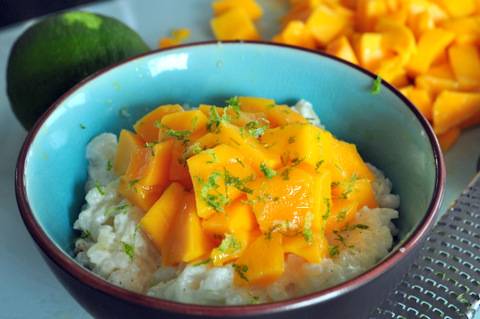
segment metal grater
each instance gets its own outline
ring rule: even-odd
[[[473,182],[448,211],[439,221],[427,239],[414,264],[393,292],[370,317],[377,319],[461,319],[465,318],[474,319],[476,310],[480,307],[480,175],[477,175]]]

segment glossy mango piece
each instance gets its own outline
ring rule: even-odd
[[[315,39],[311,32],[304,22],[299,20],[288,21],[288,23],[278,36],[275,36],[272,40],[275,42],[282,43],[290,45],[298,46],[310,49],[316,49],[316,44]]]
[[[172,145],[171,158],[169,169],[169,180],[175,182],[179,182],[189,191],[192,187],[192,181],[188,169],[185,157],[186,151],[186,146],[182,141],[175,140]]]
[[[238,97],[240,108],[241,110],[245,112],[256,113],[261,112],[265,113],[267,109],[275,105],[277,105],[276,104],[275,100],[266,98],[259,97],[241,96],[239,97]]]
[[[252,191],[246,187],[246,183],[255,176],[255,172],[248,164],[243,154],[233,147],[221,143],[220,145],[191,157],[187,160],[189,172],[191,176],[196,199],[196,204],[198,216],[202,218],[207,218],[216,213],[224,213],[225,207],[246,192]]]
[[[184,200],[183,206],[179,213],[176,217],[169,235],[174,240],[167,240],[162,258],[162,263],[165,265],[177,265],[181,263],[187,263],[197,259],[209,253],[213,247],[213,242],[202,229],[200,220],[196,213],[195,204],[195,198],[193,194],[187,193]]]
[[[163,133],[163,138],[169,138],[169,132],[176,133],[168,130],[172,130],[178,132],[186,132],[185,138],[191,141],[193,141],[197,138],[203,135],[207,132],[207,125],[208,119],[205,115],[201,110],[190,110],[192,111],[187,111],[168,114],[161,119],[162,129],[159,133]],[[183,136],[179,137],[183,139]]]
[[[410,29],[403,25],[395,22],[386,20],[382,20],[381,23],[376,24],[376,31],[383,33],[383,46],[388,50],[392,51],[396,53],[399,59],[399,63],[401,67],[405,66],[410,60],[413,55],[416,51],[416,42],[415,37],[413,33]]]
[[[400,90],[403,95],[405,95],[428,120],[432,119],[433,106],[433,102],[431,96],[427,90],[410,86]]]
[[[218,235],[223,235],[227,233],[235,234],[238,233],[245,232],[249,233],[258,227],[255,216],[253,213],[251,206],[245,203],[245,198],[240,197],[227,206],[224,213],[216,214],[202,221],[202,226],[205,231],[211,234]]]
[[[269,120],[271,127],[276,127],[294,123],[299,123],[308,124],[308,121],[300,114],[295,111],[290,107],[286,105],[277,105],[267,109],[265,113],[268,120]]]
[[[118,189],[119,193],[131,203],[139,208],[145,212],[148,211],[161,195],[165,187],[149,186],[143,185],[136,179],[131,179],[126,176],[121,176]]]
[[[384,58],[388,56],[388,52],[383,45],[384,35],[380,33],[369,32],[358,35],[354,39],[354,47],[356,55],[360,63],[360,65],[372,71]]]
[[[442,22],[441,26],[447,30],[455,33],[455,44],[477,44],[480,37],[480,19],[477,14],[476,16],[465,17],[447,20]]]
[[[154,244],[158,251],[164,250],[166,240],[168,240],[168,234],[170,229],[183,206],[185,199],[185,191],[182,185],[177,183],[172,183],[163,193],[159,199],[155,203],[142,218],[140,221],[141,228],[147,235]]]
[[[346,36],[343,36],[331,42],[330,42],[326,48],[327,53],[354,64],[359,64],[359,62],[351,44],[349,40]]]
[[[313,217],[311,226],[312,232],[317,233],[323,231],[325,227],[326,222],[331,213],[332,199],[331,183],[332,184],[331,174],[329,170],[321,167],[314,173],[313,206]]]
[[[138,152],[138,150],[144,147],[145,143],[143,139],[137,135],[127,130],[121,130],[114,163],[113,165],[113,169],[116,175],[119,176],[123,175],[126,171],[134,154]]]
[[[256,20],[260,18],[263,14],[263,10],[261,6],[254,0],[217,0],[212,3],[212,8],[216,16],[221,14],[233,8],[241,8],[245,10],[248,15],[252,20]]]
[[[315,167],[323,162],[328,161],[331,153],[331,147],[333,136],[328,132],[313,125],[297,124],[290,124],[284,126],[266,130],[264,135],[260,139],[261,143],[271,152],[280,157],[283,165],[287,165],[293,162],[303,162]]]
[[[480,86],[480,55],[478,51],[478,47],[475,45],[456,45],[449,48],[448,52],[450,63],[456,78],[460,83],[460,84],[464,83],[467,85]]]
[[[426,73],[434,61],[448,46],[454,39],[454,33],[439,28],[435,28],[424,33],[419,40],[416,53],[412,57],[407,66],[407,69],[411,75],[417,75]]]
[[[260,36],[252,20],[246,10],[243,8],[236,7],[228,10],[210,20],[210,24],[214,35],[217,40],[258,40]]]
[[[456,1],[448,0],[437,0],[440,6],[445,9],[446,12],[452,17],[465,17],[471,15],[475,13],[477,9],[477,2],[474,0],[454,0]]]
[[[261,235],[258,231],[256,232],[240,231],[233,234],[227,233],[219,245],[211,251],[210,256],[211,261],[214,266],[223,266],[224,264],[236,259],[243,253],[250,243],[254,242],[254,239]]]
[[[331,236],[335,231],[339,231],[345,228],[355,217],[358,211],[358,204],[352,201],[338,200],[332,200],[332,205],[331,214],[327,220],[325,228],[325,234]]]
[[[344,181],[337,184],[332,189],[332,198],[335,200],[341,200],[352,201],[357,203],[360,209],[364,207],[373,208],[379,207],[378,206],[370,179],[359,179],[354,176],[349,180]]]
[[[277,229],[283,233],[290,234],[303,230],[305,224],[306,216],[315,217],[315,195],[314,197],[315,186],[314,177],[310,174],[298,167],[290,167],[287,172],[280,172],[270,178],[266,177],[258,178],[248,186],[254,191],[246,196],[251,204],[261,231],[267,233]]]
[[[330,166],[332,177],[332,182],[340,182],[351,179],[354,175],[358,178],[365,178],[371,181],[375,180],[375,177],[363,160],[357,150],[356,145],[337,140],[332,144],[331,151],[331,162],[325,163]]]
[[[312,35],[320,46],[325,47],[330,42],[348,29],[353,23],[353,14],[347,9],[341,10],[337,7],[329,6],[325,4],[319,4],[314,9],[306,21],[306,25]]]
[[[373,31],[378,19],[383,16],[387,15],[388,9],[387,4],[385,0],[358,0],[356,4],[355,18],[359,30],[364,32],[369,31]]]
[[[234,283],[237,286],[243,286],[254,285],[265,286],[273,282],[283,274],[285,266],[284,261],[284,251],[282,243],[282,236],[278,233],[273,233],[269,236],[260,236],[248,246],[241,256],[236,261],[232,266],[235,268]]]
[[[468,93],[448,91],[443,91],[436,100],[433,107],[433,115],[434,129],[437,134],[442,134],[468,120],[480,112],[480,93]]]
[[[169,140],[164,142],[159,143],[150,147],[149,152],[150,155],[146,158],[147,163],[141,178],[141,184],[148,186],[153,186],[164,187],[168,184],[169,178],[169,172],[171,159],[171,155],[173,146],[173,141]]]
[[[284,236],[283,241],[283,246],[285,253],[291,253],[303,258],[308,262],[313,263],[318,263],[328,256],[328,242],[324,236],[319,234],[314,234],[310,237],[300,234],[301,235],[289,236]]]
[[[165,115],[178,112],[182,112],[183,108],[178,104],[166,104],[158,107],[154,110],[144,116],[139,120],[135,123],[134,128],[136,133],[140,136],[147,142],[151,142],[158,141],[159,129],[159,125],[161,120]]]
[[[385,59],[378,64],[378,68],[373,71],[380,76],[384,80],[388,82],[396,87],[402,87],[409,84],[409,80],[407,76],[407,72],[403,66],[402,57],[398,56],[393,57]]]

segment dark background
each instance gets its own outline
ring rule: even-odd
[[[94,0],[0,0],[0,27],[2,27],[29,19],[38,16],[80,5],[86,3],[96,1]]]

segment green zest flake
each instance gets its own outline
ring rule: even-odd
[[[193,132],[194,131],[197,129],[199,118],[198,120],[198,116],[194,116],[192,119],[191,124]]]
[[[235,117],[238,118],[240,117],[240,109],[239,98],[236,96],[231,98],[226,101],[226,108],[229,108],[233,110],[235,114]],[[226,109],[224,114],[228,113]]]
[[[223,240],[219,246],[218,249],[223,253],[232,253],[237,251],[241,249],[242,247],[241,243],[231,234],[226,234],[225,238]]]
[[[240,277],[242,279],[248,282],[249,281],[247,277],[246,278],[246,274],[248,271],[248,267],[249,266],[245,265],[232,264],[232,266],[236,272]]]
[[[212,159],[206,162],[208,164],[218,163],[218,159],[214,150],[210,149],[206,151],[207,153],[211,158]]]
[[[154,123],[154,127],[159,129],[164,128],[164,127],[160,120],[155,120]]]
[[[99,184],[98,180],[96,183],[95,181],[95,187],[99,194],[103,196],[105,195],[105,191],[103,186]]]
[[[245,167],[245,165],[241,160],[241,159],[237,157],[236,159],[235,157],[235,161],[243,167]]]
[[[277,229],[281,229],[282,225],[280,224],[276,224],[274,225],[269,229],[267,233],[264,234],[266,239],[271,241],[272,237],[273,232],[277,230]]]
[[[151,153],[152,156],[155,156],[154,149],[154,147],[159,143],[157,142],[146,142],[145,145],[145,147],[149,149]]]
[[[295,143],[296,139],[295,136],[290,136],[288,139],[288,143],[291,144]]]
[[[357,224],[352,226],[354,230],[355,229],[359,229],[364,230],[369,229],[369,226],[367,225],[361,224]]]
[[[260,165],[260,169],[261,171],[267,179],[271,179],[278,174],[273,170],[274,169],[269,168],[266,164],[262,162]]]
[[[337,221],[341,221],[345,219],[348,211],[347,209],[344,209],[342,210],[338,213],[336,217]]]
[[[219,131],[219,127],[221,123],[222,119],[218,113],[218,112],[215,106],[211,106],[210,109],[210,116],[207,124],[207,128],[209,132],[213,132],[217,133]]]
[[[303,235],[306,242],[311,243],[313,240],[312,224],[314,216],[313,215],[311,212],[308,212],[305,216],[304,226]]]
[[[124,205],[119,205],[115,207],[112,207],[106,210],[105,215],[107,218],[111,216],[112,214],[117,213],[121,213],[125,214],[129,211],[126,209],[130,206],[127,204],[122,204]]]
[[[315,170],[318,172],[319,169],[324,162],[324,160],[322,160],[318,161],[315,165]]]
[[[107,160],[106,169],[107,171],[111,171],[113,167],[112,162],[109,160]]]
[[[380,76],[378,74],[374,81],[371,89],[371,93],[374,95],[378,95],[381,91],[381,86],[382,80]]]
[[[128,185],[130,188],[134,188],[134,186],[141,180],[137,179],[133,179],[135,180],[130,180],[128,184]]]
[[[296,158],[292,160],[292,167],[298,166],[301,163],[305,160],[305,158],[299,159],[300,158]]]
[[[312,229],[304,229],[303,234],[303,236],[304,238],[307,243],[311,243],[313,240],[313,234]]]
[[[281,174],[283,180],[289,180],[290,168],[287,168],[283,170]]]
[[[131,260],[133,259],[135,254],[134,248],[135,247],[127,243],[123,242],[122,242],[123,246],[123,251],[129,256]]]
[[[210,191],[216,191],[219,186],[217,183],[218,178],[221,176],[221,172],[213,172],[208,178],[206,183],[200,177],[196,177],[198,181],[202,186],[200,193],[201,198],[211,207],[218,212],[223,212],[226,204],[228,204],[229,200],[226,196],[222,194],[217,192],[216,194],[211,194]]]
[[[191,151],[191,153],[195,154],[195,155],[201,152],[203,149],[199,143],[194,143],[196,144],[191,145],[190,149]]]
[[[89,230],[86,230],[82,231],[82,232],[80,236],[80,238],[85,239],[89,238],[90,236],[91,238],[91,232],[90,234]]]
[[[193,133],[189,130],[177,131],[178,130],[168,129],[166,133],[167,135],[176,139],[186,144],[187,143],[189,142],[189,136]]]
[[[251,181],[252,177],[250,176],[244,179],[243,180],[238,177],[231,175],[225,167],[224,169],[224,181],[226,186],[233,186],[244,193],[251,194],[253,193],[253,190],[245,186],[245,183]]]
[[[338,246],[334,245],[336,246],[330,246],[329,249],[329,255],[332,257],[336,256],[340,253],[339,252]]]
[[[86,126],[84,124],[80,123],[79,125],[82,130],[86,129]]]
[[[347,199],[350,194],[354,191],[354,187],[356,182],[358,179],[357,175],[355,174],[354,173],[349,181],[348,181],[346,189],[341,195],[341,199]]]
[[[245,127],[248,131],[250,135],[256,138],[258,138],[265,134],[265,130],[269,127],[267,126],[261,126],[259,122],[257,121],[249,121],[245,126]]]
[[[196,262],[198,263],[193,264],[194,267],[196,267],[208,264],[211,262],[211,258],[207,258],[209,259],[206,259],[202,261]]]
[[[251,298],[251,300],[250,304],[259,304],[260,302],[260,297],[258,296],[254,296],[256,295],[249,294]]]
[[[346,242],[344,237],[341,235],[339,231],[336,230],[332,232],[334,233],[336,237],[335,239],[339,242],[344,246],[346,246]]]
[[[329,199],[328,198],[324,198],[324,202],[326,206],[326,209],[324,215],[323,214],[322,218],[324,221],[328,220],[329,217],[331,213],[331,204]]]

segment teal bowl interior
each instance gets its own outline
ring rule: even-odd
[[[237,95],[248,95],[274,98],[277,102],[292,104],[302,98],[312,102],[324,125],[338,137],[356,144],[365,159],[384,171],[394,184],[394,192],[401,196],[400,218],[398,222],[400,245],[416,228],[426,215],[435,192],[437,159],[432,145],[434,141],[417,114],[393,91],[383,84],[380,94],[373,95],[371,89],[374,77],[342,62],[311,52],[285,47],[254,43],[225,43],[188,46],[149,54],[104,72],[84,82],[59,101],[33,136],[26,158],[24,176],[27,197],[35,219],[52,241],[67,254],[71,254],[75,232],[72,225],[84,201],[84,186],[87,176],[86,145],[94,137],[103,132],[119,133],[121,128],[130,128],[139,117],[158,105],[168,103],[184,103],[195,106],[201,103],[222,103],[226,98]]]

